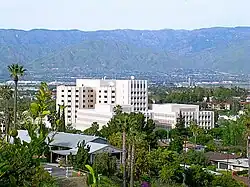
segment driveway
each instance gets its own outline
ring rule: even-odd
[[[45,164],[43,165],[45,169],[47,168],[51,168],[52,170],[52,171],[51,175],[55,177],[66,177],[66,169],[64,168],[60,168],[59,169],[58,164]]]

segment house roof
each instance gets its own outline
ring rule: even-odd
[[[78,143],[84,141],[85,141],[85,143],[91,142],[97,139],[102,139],[106,141],[106,139],[96,136],[92,136],[79,134],[75,134],[60,132],[51,132],[48,136],[50,139],[51,137],[53,141],[50,144],[50,145],[64,147],[74,149],[72,148],[77,148]],[[29,143],[31,139],[30,138],[27,130],[18,130],[18,136],[21,140]]]
[[[246,158],[242,158],[240,159],[230,159],[216,160],[217,162],[221,162],[226,163],[233,166],[245,168],[248,168],[248,159]]]
[[[75,134],[60,132],[51,132],[48,136],[48,137],[53,139],[53,141],[49,144],[52,146],[56,146],[70,148],[67,150],[54,150],[51,152],[61,155],[68,155],[71,153],[75,156],[78,150],[78,143],[84,141],[87,146],[90,146],[90,150],[89,152],[90,154],[95,153],[100,151],[112,153],[119,153],[122,151],[108,144],[97,143],[92,141],[98,139],[102,139],[106,141],[106,139],[96,136],[83,135],[79,134]],[[30,138],[27,130],[18,130],[18,136],[21,140],[29,143],[31,140]]]
[[[227,159],[233,159],[240,158],[240,156],[231,154],[228,154],[216,152],[206,152],[205,155],[208,159],[210,161],[222,160]]]
[[[77,148],[78,143],[84,141],[85,141],[85,143],[91,142],[97,139],[102,139],[106,141],[106,139],[96,136],[92,136],[79,134],[75,134],[60,132],[56,132],[58,133],[51,133],[50,132],[49,137],[53,139],[53,140],[50,144],[50,145],[55,146],[65,147],[70,148]]]
[[[113,146],[107,144],[103,144],[91,142],[90,142],[86,144],[86,146],[90,146],[90,150],[89,152],[90,154],[94,154],[100,152],[117,153],[121,153],[122,151],[118,149],[113,147]],[[78,151],[78,148],[72,148],[74,149],[64,150],[54,150],[51,152],[61,155],[68,155],[73,154],[71,155],[76,155]]]

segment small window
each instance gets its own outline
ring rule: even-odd
[[[99,98],[101,98],[101,95],[99,95]]]
[[[112,93],[115,93],[114,89],[113,91],[112,89]]]
[[[62,104],[64,101],[65,100],[61,100]]]
[[[93,95],[90,95],[90,97],[93,97]]]
[[[93,102],[93,100],[90,100],[90,102]]]
[[[100,99],[99,102],[100,103],[101,103]]]
[[[85,97],[85,95],[82,96]]]
[[[105,90],[104,93],[107,93],[107,90]]]
[[[78,108],[78,105],[76,105],[76,108]]]
[[[115,96],[112,96],[112,98],[115,98]]]
[[[85,108],[85,105],[83,105],[83,108]]]
[[[107,103],[107,101],[104,101],[104,103]]]
[[[64,92],[64,90],[61,91]]]
[[[101,90],[99,90],[99,93],[101,93]]]
[[[104,96],[104,98],[107,98],[107,96]]]
[[[68,97],[71,97],[71,95],[68,95]]]
[[[71,90],[68,90],[68,92],[71,92]]]
[[[90,105],[90,107],[93,107],[93,105]]]
[[[61,95],[61,97],[64,97],[64,95]]]
[[[85,100],[83,100],[83,103],[85,103]]]
[[[69,115],[66,117],[71,118],[71,116]]]
[[[90,92],[93,92],[93,90],[90,90]]]
[[[79,92],[79,90],[76,90],[76,92]]]
[[[76,100],[76,102],[79,102],[79,100]]]
[[[82,91],[85,92],[85,90]]]
[[[68,100],[68,102],[71,102],[71,100]]]
[[[77,99],[79,96],[80,95],[76,95]]]
[[[115,101],[110,102],[113,103],[115,103]]]
[[[71,113],[71,110],[68,110],[68,113]]]

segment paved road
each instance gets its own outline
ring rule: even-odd
[[[47,164],[45,164],[44,167],[47,168],[52,168],[52,176],[59,177],[66,177],[66,169],[57,167],[58,166]]]

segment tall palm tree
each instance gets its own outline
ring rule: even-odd
[[[118,114],[117,122],[121,128],[122,132],[122,157],[123,173],[123,187],[126,187],[127,186],[126,181],[126,151],[127,153],[126,146],[126,134],[128,126],[129,121],[129,117],[128,114],[124,113],[119,113],[121,114]]]
[[[14,96],[14,129],[16,129],[17,111],[17,90],[19,78],[24,75],[24,74],[26,70],[22,65],[16,64],[12,64],[8,66],[8,70],[12,79],[13,79],[15,85]]]

